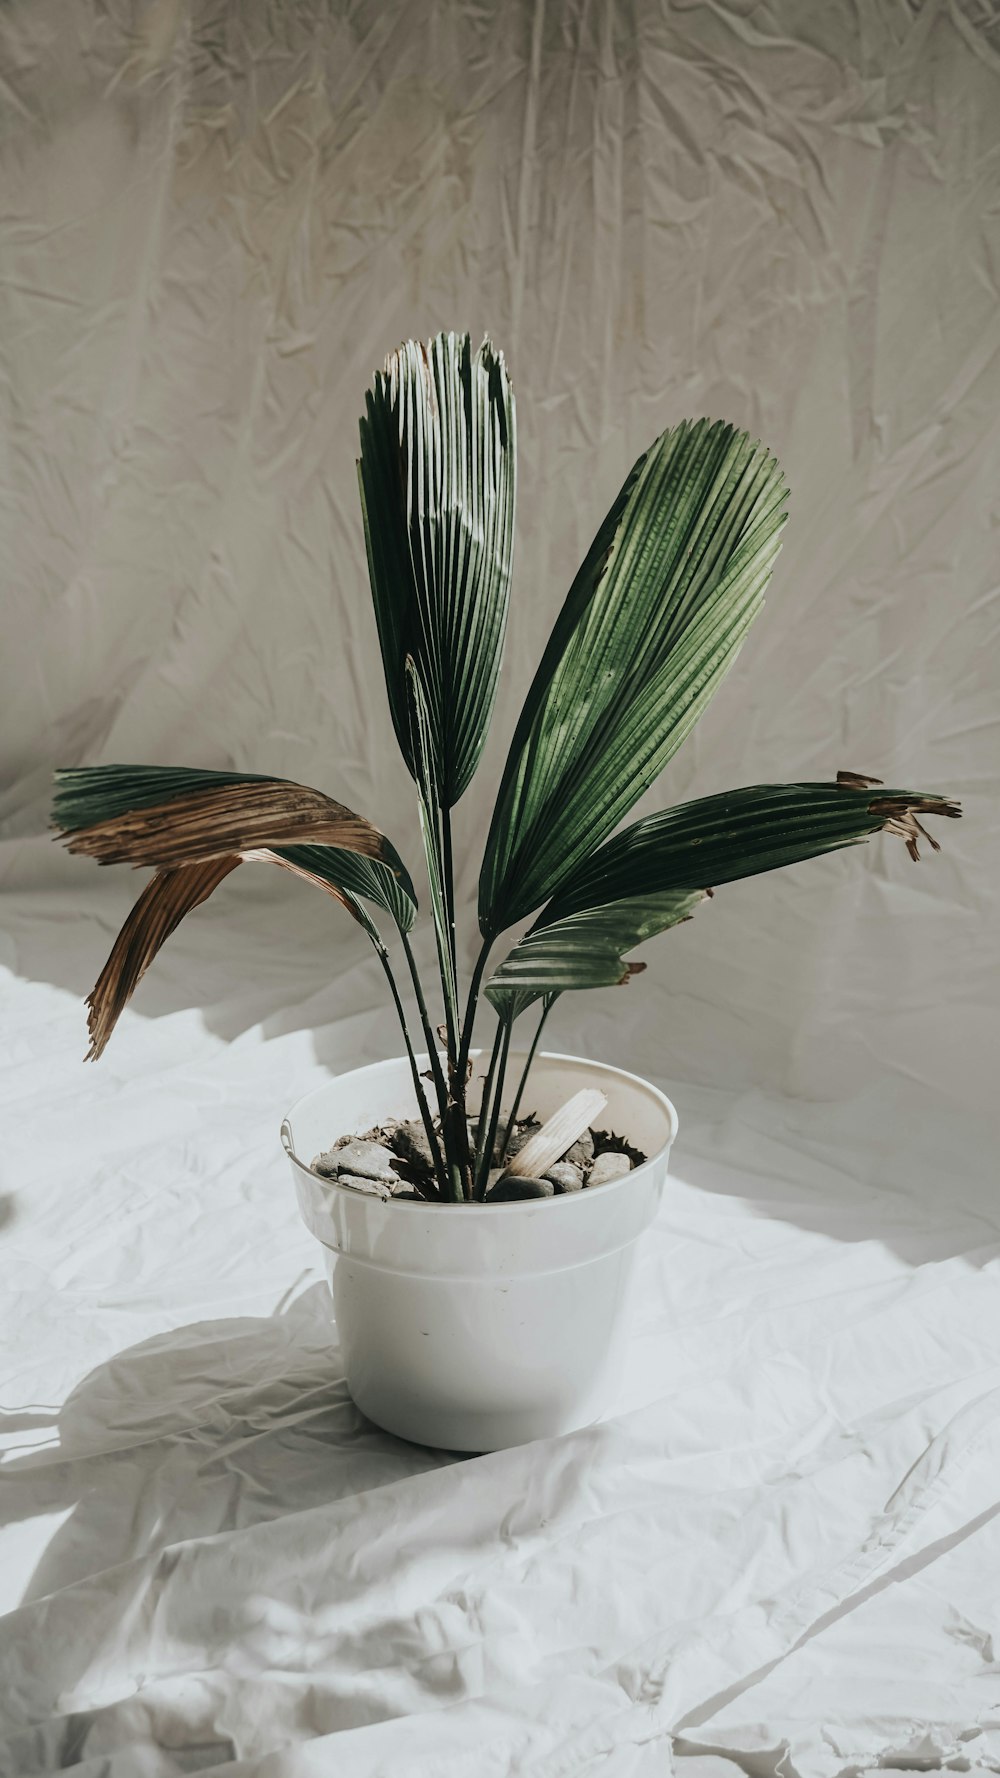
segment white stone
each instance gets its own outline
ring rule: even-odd
[[[392,1165],[394,1157],[391,1151],[381,1144],[359,1138],[352,1138],[323,1157],[324,1162],[335,1157],[339,1174],[349,1174],[372,1180],[380,1180],[393,1184],[399,1177]]]
[[[598,1156],[594,1162],[588,1180],[589,1187],[605,1184],[623,1177],[631,1171],[631,1162],[627,1156],[618,1152],[608,1151]]]

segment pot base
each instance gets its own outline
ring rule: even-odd
[[[610,1395],[593,1414],[580,1411],[564,1417],[544,1407],[531,1411],[515,1411],[503,1418],[494,1415],[482,1416],[466,1411],[456,1414],[452,1409],[437,1415],[430,1409],[418,1406],[408,1414],[391,1412],[387,1416],[351,1393],[355,1404],[369,1421],[391,1435],[435,1450],[471,1456],[480,1455],[582,1430],[598,1422],[609,1405]]]
[[[598,1420],[613,1401],[622,1367],[626,1299],[636,1251],[635,1242],[598,1261],[518,1280],[435,1279],[431,1294],[426,1281],[379,1273],[326,1249],[326,1267],[351,1397],[367,1418],[393,1435],[441,1450],[483,1453],[577,1430]]]

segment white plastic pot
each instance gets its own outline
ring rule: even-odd
[[[652,1221],[662,1194],[678,1118],[671,1102],[648,1082],[618,1069],[572,1057],[544,1053],[533,1064],[524,1106],[545,1119],[583,1086],[598,1086],[609,1098],[602,1124],[622,1134],[650,1158],[622,1180],[549,1199],[496,1204],[427,1205],[378,1197],[315,1175],[308,1163],[343,1134],[359,1134],[390,1119],[418,1115],[410,1070],[405,1058],[376,1063],[341,1076],[297,1102],[281,1126],[303,1220],[324,1249],[348,1386],[359,1408],[378,1425],[407,1439],[443,1449],[483,1452],[592,1424],[609,1404],[619,1370],[628,1290],[638,1239]],[[507,1079],[519,1078],[515,1056]]]

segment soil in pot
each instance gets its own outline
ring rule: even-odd
[[[422,1121],[398,1121],[376,1126],[361,1135],[341,1136],[312,1160],[311,1169],[320,1176],[380,1197],[442,1202],[435,1182],[430,1147]],[[484,1202],[493,1203],[552,1197],[599,1186],[622,1177],[647,1159],[646,1155],[615,1132],[588,1127],[537,1179],[508,1174],[506,1169],[542,1125],[534,1114],[516,1119],[504,1154],[495,1152]],[[508,1118],[501,1114],[500,1128],[506,1131]],[[475,1127],[470,1125],[470,1140],[475,1141]]]

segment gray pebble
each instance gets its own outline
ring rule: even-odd
[[[594,1157],[594,1146],[592,1134],[588,1129],[574,1142],[563,1157],[564,1161],[577,1166],[586,1167]]]
[[[631,1171],[631,1163],[627,1155],[607,1150],[595,1159],[587,1185],[591,1187],[608,1183],[623,1177]]]
[[[392,1185],[399,1177],[392,1166],[394,1157],[391,1150],[379,1143],[359,1138],[351,1138],[330,1152],[336,1159],[341,1175],[347,1173],[371,1180],[382,1180]]]
[[[331,1150],[322,1152],[314,1158],[311,1164],[312,1170],[324,1177],[331,1177],[336,1176],[340,1163],[339,1156],[336,1151]]]
[[[512,1159],[521,1151],[537,1131],[540,1126],[537,1124],[520,1130],[516,1130],[512,1133],[505,1158]],[[506,1122],[502,1118],[498,1127],[498,1139],[502,1136],[506,1126]]]
[[[401,1158],[416,1166],[425,1168],[429,1171],[433,1171],[433,1159],[426,1131],[421,1121],[415,1120],[402,1123],[394,1130],[392,1139],[395,1151]]]
[[[478,1119],[469,1119],[469,1145],[470,1155],[475,1156],[477,1151]],[[504,1128],[502,1117],[494,1140],[494,1151],[491,1158],[495,1161],[497,1157],[497,1147]]]
[[[513,1175],[508,1175],[501,1178],[498,1182],[486,1195],[484,1202],[509,1202],[552,1197],[556,1189],[550,1180],[521,1178]]]
[[[499,1115],[491,1159],[495,1162],[499,1161],[499,1145],[506,1127],[509,1113],[502,1111]],[[470,1151],[475,1153],[478,1128],[478,1118],[469,1119],[469,1137]],[[527,1138],[526,1134],[519,1139],[513,1138],[508,1153],[508,1157],[512,1157],[524,1143]]]
[[[391,1189],[387,1182],[345,1172],[338,1174],[337,1183],[341,1185],[359,1190],[376,1196],[384,1200],[392,1195]]]
[[[563,1160],[554,1164],[549,1168],[545,1176],[549,1180],[555,1185],[557,1192],[564,1193],[579,1191],[583,1186],[583,1174],[582,1169]]]

